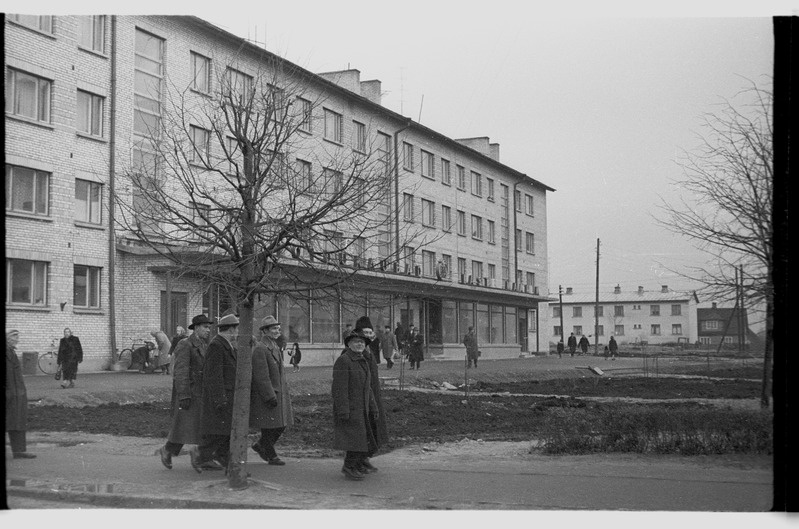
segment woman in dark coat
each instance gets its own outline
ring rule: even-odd
[[[333,448],[346,451],[342,471],[349,480],[364,480],[364,474],[361,470],[364,461],[378,449],[375,424],[378,413],[377,406],[371,384],[371,372],[374,365],[363,354],[370,340],[362,332],[354,331],[344,339],[346,348],[334,363],[332,389],[334,424],[334,437]]]
[[[16,353],[16,348],[19,338],[19,331],[11,330],[6,333],[7,344],[6,351],[6,377],[5,390],[6,412],[5,426],[9,436],[13,458],[18,459],[36,458],[36,455],[28,453],[26,449],[27,409],[27,395],[20,363]]]
[[[424,352],[423,347],[424,341],[422,335],[418,333],[417,328],[412,327],[408,337],[409,351],[410,369],[414,369],[414,365],[417,370],[420,368],[420,362],[424,360]]]
[[[57,358],[57,362],[62,370],[62,388],[73,388],[75,379],[77,375],[78,365],[83,359],[83,350],[78,336],[73,336],[69,328],[64,328],[64,337],[60,341]]]

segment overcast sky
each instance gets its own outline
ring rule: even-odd
[[[383,105],[453,138],[487,136],[500,145],[500,161],[556,189],[547,196],[550,291],[557,294],[558,284],[582,292],[595,290],[596,242],[600,238],[600,289],[609,291],[618,283],[624,290],[696,287],[668,271],[706,261],[689,243],[657,226],[651,217],[660,196],[675,200],[673,181],[682,175],[677,162],[682,150],[696,147],[701,117],[753,81],[767,87],[772,73],[773,41],[771,15],[790,14],[791,1],[731,2],[673,1],[655,11],[636,2],[602,2],[602,11],[589,2],[560,3],[558,9],[523,8],[524,2],[500,0],[491,2],[414,0],[392,3],[345,0],[321,0],[165,4],[147,0],[121,8],[153,13],[194,14],[240,36],[264,42],[266,48],[314,72],[356,68],[364,79],[382,80]],[[91,12],[91,3],[79,3],[80,10]]]

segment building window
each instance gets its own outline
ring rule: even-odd
[[[441,159],[441,182],[446,185],[451,185],[450,162],[445,159]]]
[[[299,118],[298,129],[305,132],[311,132],[312,103],[308,100],[298,97],[297,100],[299,107]]]
[[[473,214],[471,217],[472,239],[481,240],[483,239],[483,235],[482,218]]]
[[[50,15],[30,15],[13,14],[8,15],[10,19],[22,25],[47,33],[53,33],[53,26],[52,21],[53,17]]]
[[[521,212],[522,210],[521,191],[515,189],[514,194],[515,209],[517,212]]]
[[[340,114],[329,109],[324,109],[324,139],[337,143],[342,143],[343,133],[343,116]]]
[[[479,261],[473,260],[472,263],[472,275],[473,279],[478,281],[482,280],[483,276],[483,263]]]
[[[594,309],[594,315],[598,317],[603,317],[604,315],[604,306],[601,305],[597,306],[595,304]]]
[[[105,33],[106,17],[103,15],[92,15],[88,16],[79,16],[79,46],[101,53],[105,53]]]
[[[604,336],[604,327],[603,325],[600,325],[596,326],[596,336]]]
[[[6,303],[21,304],[39,306],[44,306],[48,303],[46,297],[47,291],[48,262],[17,259],[6,259],[7,269],[7,292]]]
[[[228,100],[233,104],[240,107],[248,107],[252,93],[253,87],[253,77],[236,69],[228,67],[226,70],[225,80],[226,86],[224,87],[226,92],[223,95],[223,99]]]
[[[435,227],[435,203],[426,199],[422,199],[422,225],[429,227]]]
[[[134,108],[134,132],[144,136],[155,137],[159,135],[161,120],[161,83],[163,75],[163,40],[137,28],[135,36]]]
[[[192,215],[192,224],[197,227],[202,227],[211,225],[209,221],[211,210],[210,206],[203,204],[193,202]]]
[[[300,159],[296,159],[296,167],[298,182],[299,194],[308,194],[314,191],[314,185],[312,173],[312,163],[308,161]]]
[[[531,272],[526,272],[526,284],[532,287],[536,286],[535,285],[535,273]]]
[[[414,171],[414,149],[412,144],[403,141],[403,169],[410,171]]]
[[[576,326],[573,326],[573,331],[576,336],[581,336],[582,334],[582,326],[578,325],[574,325]]]
[[[423,150],[421,150],[421,172],[422,176],[428,178],[435,179],[435,158],[433,154]]]
[[[640,330],[642,328],[641,325],[642,324],[633,324],[633,329],[636,330]]]
[[[458,258],[458,274],[463,282],[466,278],[466,266],[467,266],[465,258]]]
[[[102,188],[101,184],[84,180],[76,179],[75,184],[75,219],[82,222],[97,224],[101,224],[101,206]]]
[[[671,334],[674,335],[682,335],[682,325],[680,324],[672,324],[672,329]]]
[[[464,166],[457,165],[457,174],[458,172],[457,179],[458,177],[457,185],[457,189],[464,191],[466,188],[466,174]]]
[[[465,212],[458,209],[457,213],[458,231],[458,235],[462,236],[466,236],[466,227]]]
[[[357,121],[353,121],[354,132],[353,135],[353,149],[358,152],[362,153],[366,152],[366,125]]]
[[[102,137],[103,133],[104,98],[78,89],[77,94],[77,131],[95,136]]]
[[[516,252],[521,252],[522,250],[522,230],[520,229],[516,229],[515,232],[515,246]]]
[[[191,52],[192,83],[190,87],[202,93],[210,93],[210,59],[194,52]]]
[[[324,171],[323,177],[325,188],[325,192],[327,196],[332,196],[341,192],[343,187],[343,173],[332,169],[326,168]]]
[[[6,112],[15,115],[46,123],[50,122],[51,91],[52,81],[17,70],[8,67],[6,78]]]
[[[614,308],[614,316],[618,317],[623,316],[624,316],[624,306],[622,305],[615,305]]]
[[[671,304],[671,315],[674,316],[681,316],[681,305],[677,304],[673,304],[672,306]]]
[[[496,279],[496,265],[494,264],[488,264],[488,278],[492,280]]]
[[[535,241],[534,234],[526,231],[525,237],[526,235],[525,244],[525,249],[528,254],[535,254]]]
[[[415,251],[413,247],[407,246],[403,246],[402,250],[403,254],[402,256],[404,268],[405,273],[413,273],[415,264]]]
[[[651,328],[650,333],[652,335],[660,335],[661,333],[661,328],[660,324],[651,324]]]
[[[709,345],[713,342],[712,341],[710,337],[699,337],[699,340],[700,344],[705,345]]]
[[[624,336],[624,325],[615,325],[614,330],[614,334],[618,336]]]
[[[452,223],[451,214],[451,207],[442,204],[442,229],[446,232],[450,232]]]
[[[436,261],[434,252],[423,250],[422,253],[422,275],[426,277],[435,277],[435,267]]]
[[[403,198],[403,202],[402,206],[403,212],[403,219],[408,222],[413,222],[414,218],[414,209],[413,207],[414,197],[412,194],[404,193]]]
[[[204,165],[208,163],[208,159],[210,135],[209,131],[203,128],[195,126],[190,126],[191,151],[189,157],[189,161],[198,164]]]
[[[553,326],[553,335],[556,336],[562,336],[561,326],[557,325],[555,326]]]
[[[88,308],[100,308],[100,268],[75,265],[74,270],[73,297],[73,304],[75,307]]]
[[[660,306],[658,305],[650,305],[650,316],[660,316]]]
[[[495,185],[494,180],[490,178],[486,178],[487,188],[487,200],[493,202],[495,201]]]
[[[471,175],[471,183],[472,187],[471,191],[473,195],[482,196],[482,175],[472,170]]]
[[[487,237],[487,242],[490,244],[494,244],[496,243],[495,236],[495,222],[491,220],[488,220],[487,223],[488,234]]]
[[[452,255],[442,254],[443,271],[443,277],[447,279],[451,279],[452,273]]]
[[[559,306],[553,306],[553,318],[559,318],[561,315],[561,307]]]
[[[158,177],[157,160],[155,154],[138,148],[133,148],[132,175],[133,191],[132,204],[136,222],[143,231],[156,232],[160,226],[158,219],[160,212],[156,206],[153,199],[162,193],[163,183]]]
[[[525,194],[526,212],[525,210],[526,215],[533,216],[534,214],[534,207],[533,196],[528,194]]]
[[[715,320],[707,320],[702,322],[702,323],[704,330],[718,330],[720,326],[719,325],[719,321]]]
[[[577,306],[573,307],[573,317],[576,318],[581,318],[582,316],[582,307],[580,306]]]
[[[5,192],[6,210],[45,216],[49,215],[49,186],[50,174],[45,172],[23,167],[5,164]]]

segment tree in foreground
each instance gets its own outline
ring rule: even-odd
[[[773,345],[773,317],[774,297],[772,275],[773,239],[772,205],[773,201],[772,98],[770,90],[752,83],[731,101],[725,101],[720,111],[705,116],[700,146],[686,154],[682,163],[683,177],[674,183],[682,195],[677,203],[662,202],[660,206],[663,217],[655,219],[670,230],[689,239],[709,257],[707,265],[693,268],[682,275],[702,285],[700,291],[705,297],[722,301],[737,300],[735,270],[743,269],[742,285],[747,302],[752,307],[765,307],[766,338],[765,342],[763,391],[761,397],[761,405],[768,408],[770,400]]]
[[[345,145],[342,119],[313,123],[326,96],[321,90],[312,94],[307,74],[278,58],[263,57],[259,62],[260,70],[254,77],[244,74],[234,58],[214,64],[227,64],[214,82],[201,84],[218,88],[198,94],[196,78],[188,88],[167,81],[163,108],[159,107],[161,81],[136,89],[151,92],[155,108],[150,122],[135,122],[139,134],[127,176],[129,187],[115,198],[122,232],[148,246],[164,259],[174,277],[188,277],[200,284],[217,286],[229,296],[240,320],[229,482],[231,488],[246,488],[246,463],[251,371],[251,352],[256,302],[260,293],[299,297],[303,291],[336,295],[337,286],[358,272],[376,245],[384,263],[397,261],[390,249],[390,202],[392,166],[389,141],[370,143],[368,129],[355,136],[352,146]],[[319,126],[330,127],[337,143],[325,142],[307,132]]]

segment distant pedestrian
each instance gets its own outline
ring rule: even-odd
[[[608,346],[610,351],[611,359],[611,360],[615,360],[617,356],[618,350],[618,345],[616,341],[613,336],[611,336],[609,342]]]
[[[19,330],[8,330],[6,334],[7,345],[6,350],[6,374],[5,393],[6,411],[5,428],[9,437],[12,453],[14,459],[27,459],[36,458],[35,454],[28,453],[26,443],[27,419],[27,409],[28,405],[27,394],[20,362],[16,354],[16,349],[19,339]]]
[[[81,343],[78,337],[71,334],[70,328],[64,328],[64,337],[60,340],[57,358],[57,363],[60,367],[62,371],[62,379],[61,388],[72,388],[75,386],[74,381],[76,379],[78,368],[78,364],[83,362],[83,352]]]
[[[423,348],[424,342],[424,338],[413,325],[411,325],[408,340],[408,347],[409,351],[408,356],[411,364],[410,369],[413,370],[414,368],[418,371],[420,368],[420,362],[424,360],[424,352]]]
[[[300,370],[299,366],[302,356],[302,354],[298,342],[293,342],[292,350],[288,353],[291,358],[290,363],[293,367],[293,371],[296,372]]]
[[[463,338],[462,342],[466,347],[466,356],[467,368],[471,368],[473,363],[475,369],[477,366],[477,362],[479,354],[477,337],[472,326],[470,326]]]
[[[582,335],[579,341],[579,346],[581,350],[583,355],[587,354],[588,350],[590,344],[589,341],[585,335]]]
[[[281,335],[281,324],[271,315],[263,319],[259,327],[260,339],[253,349],[252,364],[252,383],[249,424],[250,428],[259,429],[261,433],[259,440],[251,446],[253,450],[270,465],[286,465],[276,452],[275,444],[287,427],[293,425],[294,420],[288,384],[284,369],[284,355],[276,341]]]
[[[572,332],[567,343],[570,353],[571,356],[573,357],[576,351],[577,345],[577,341],[575,336]]]
[[[379,336],[379,340],[380,350],[384,359],[386,360],[387,368],[392,369],[394,362],[394,354],[398,352],[399,349],[397,340],[395,334],[392,333],[390,325],[385,325],[384,330]]]
[[[176,326],[176,335],[172,338],[169,353],[170,355],[174,355],[174,351],[178,343],[183,339],[188,337],[186,329],[181,326]],[[174,362],[174,356],[173,359]]]
[[[604,347],[604,359],[607,360],[609,356],[610,350],[609,352],[609,348],[606,344]]]
[[[399,350],[401,355],[405,356],[408,353],[407,348],[408,333],[404,327],[402,326],[401,322],[397,322],[394,332]]]
[[[561,358],[564,351],[564,344],[562,338],[557,344],[557,353],[560,359]]]
[[[162,463],[167,469],[172,469],[172,457],[177,456],[185,444],[199,445],[201,441],[202,381],[206,354],[213,321],[203,314],[194,317],[189,327],[193,334],[177,342],[173,355],[172,416],[172,422],[166,444],[158,450]]]
[[[348,479],[360,481],[370,470],[363,465],[379,448],[376,430],[376,424],[379,414],[371,382],[371,373],[375,365],[363,355],[371,340],[362,332],[354,331],[344,339],[345,351],[336,359],[333,369],[332,392],[334,428],[333,448],[345,451],[344,463],[341,470]]]
[[[153,361],[154,367],[162,374],[168,374],[171,361],[170,351],[171,347],[171,342],[166,334],[161,330],[155,329],[150,332],[156,342],[156,350]]]

